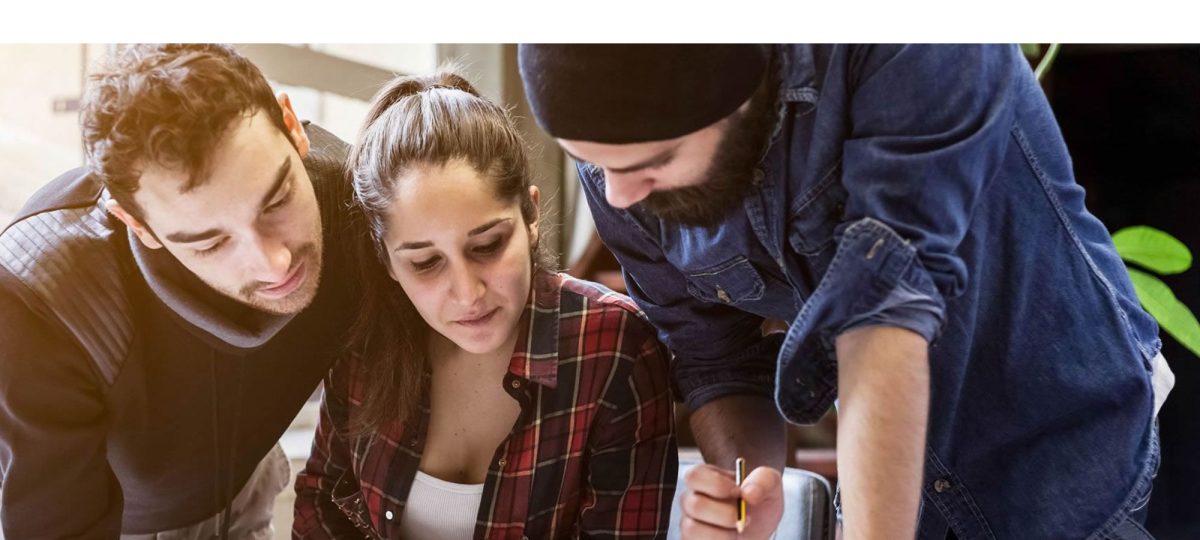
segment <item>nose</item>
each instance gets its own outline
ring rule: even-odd
[[[291,266],[292,252],[283,241],[267,237],[260,234],[255,236],[254,240],[249,246],[247,259],[252,265],[252,271],[257,281],[269,284],[278,284],[286,278]]]
[[[474,305],[482,297],[485,290],[484,282],[468,264],[457,264],[451,269],[450,286],[450,298],[457,303],[468,308]]]
[[[611,206],[618,208],[626,208],[646,198],[653,190],[655,182],[653,178],[641,173],[614,173],[606,171],[605,175],[606,189],[606,199]]]

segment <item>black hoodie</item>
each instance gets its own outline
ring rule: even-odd
[[[312,305],[294,317],[273,316],[247,308],[206,287],[164,250],[146,250],[102,206],[107,194],[82,168],[70,171],[39,190],[0,235],[0,514],[5,538],[114,538],[121,534],[152,533],[190,525],[219,513],[282,434],[330,367],[352,313],[345,219],[350,189],[341,172],[347,145],[319,127],[308,124],[311,151],[304,161],[320,205],[325,248],[320,289]]]

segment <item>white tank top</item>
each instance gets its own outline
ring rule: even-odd
[[[418,471],[409,493],[401,523],[401,537],[410,540],[470,540],[473,536],[484,484],[458,484],[442,480]]]

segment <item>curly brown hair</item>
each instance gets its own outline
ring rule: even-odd
[[[80,120],[83,141],[91,171],[127,211],[144,222],[144,213],[133,200],[144,167],[151,164],[185,173],[189,179],[179,189],[184,193],[202,184],[207,176],[210,155],[234,118],[263,111],[284,134],[288,133],[282,110],[265,78],[256,66],[230,46],[215,44],[136,44],[118,47],[89,77],[90,83],[84,95]]]

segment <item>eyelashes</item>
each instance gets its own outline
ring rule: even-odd
[[[473,247],[469,250],[472,254],[478,257],[488,257],[497,254],[503,246],[506,240],[505,238],[499,238],[486,244]],[[438,256],[434,256],[430,258],[420,261],[414,261],[410,263],[411,267],[418,273],[426,272],[431,270],[441,262],[442,257]]]

